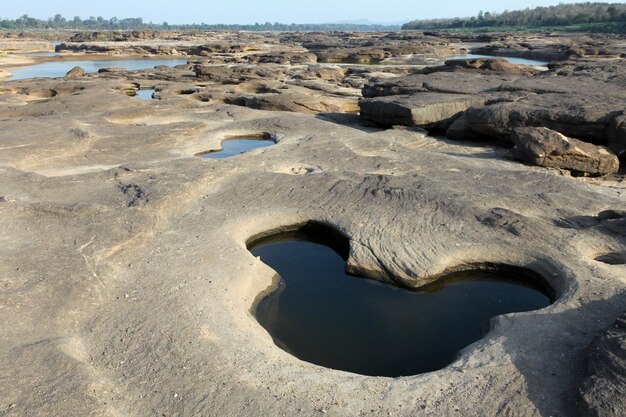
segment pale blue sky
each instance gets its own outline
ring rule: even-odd
[[[298,23],[316,23],[363,19],[378,22],[398,22],[425,18],[465,16],[473,16],[480,10],[494,12],[532,7],[553,5],[567,1],[559,0],[507,0],[451,0],[445,1],[421,0],[304,0],[156,0],[139,2],[130,0],[106,0],[96,1],[74,0],[2,0],[0,11],[0,18],[15,18],[25,14],[38,18],[48,18],[58,13],[67,18],[78,16],[85,18],[92,16],[114,17],[143,17],[145,21],[176,23],[245,23],[265,22]]]

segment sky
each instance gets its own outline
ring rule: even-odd
[[[149,1],[117,0],[92,1],[78,0],[2,0],[3,4],[0,8],[0,18],[9,18],[14,19],[25,14],[37,18],[44,19],[59,14],[71,19],[75,16],[86,18],[91,16],[109,18],[141,17],[147,22],[160,23],[166,21],[171,24],[192,23],[238,23],[243,24],[271,22],[292,23],[323,23],[366,19],[373,22],[396,23],[419,19],[474,16],[480,11],[498,12],[540,6],[556,5],[563,2],[576,3],[587,1],[543,0],[453,0],[443,1],[421,0],[311,0],[306,1],[286,0],[156,0]],[[604,2],[617,3],[622,1],[605,1]]]

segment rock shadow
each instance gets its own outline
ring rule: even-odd
[[[324,113],[319,113],[314,116],[317,119],[337,124],[343,126],[352,128],[363,132],[370,133],[385,131],[390,129],[390,127],[386,127],[365,123],[363,119],[358,114],[342,113],[337,113],[328,112]]]
[[[529,398],[542,416],[550,416],[565,415],[569,416],[588,415],[581,398],[581,388],[588,377],[587,367],[589,347],[593,340],[607,328],[621,315],[626,304],[626,291],[622,291],[605,300],[595,300],[578,307],[558,313],[543,315],[534,314],[517,316],[515,320],[521,328],[532,329],[539,325],[541,328],[554,327],[553,333],[549,334],[545,329],[542,334],[530,333],[526,331],[507,331],[504,348],[515,367],[524,378]],[[520,352],[520,346],[525,349]]]

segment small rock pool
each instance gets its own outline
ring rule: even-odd
[[[488,329],[490,318],[503,314],[541,309],[551,304],[553,300],[543,280],[532,272],[512,267],[503,267],[492,270],[476,270],[452,273],[425,290],[411,290],[344,273],[348,247],[310,230],[301,230],[264,239],[249,244],[250,251],[281,275],[277,288],[260,300],[253,311],[257,320],[272,336],[277,346],[302,360],[329,368],[365,375],[395,377],[418,374],[438,370],[453,362],[460,350],[482,338]]]
[[[232,157],[244,153],[253,149],[271,146],[275,144],[275,142],[270,135],[259,135],[255,136],[244,136],[225,139],[222,143],[222,150],[205,152],[195,154],[199,157],[213,159],[220,159]]]
[[[156,91],[153,89],[138,89],[134,97],[144,100],[149,100],[153,99],[153,93]]]

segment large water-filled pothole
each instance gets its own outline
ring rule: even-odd
[[[225,139],[221,144],[222,150],[203,152],[195,155],[203,158],[220,159],[231,157],[244,153],[253,149],[270,146],[276,144],[270,134],[263,134],[259,135],[239,136]]]
[[[483,337],[489,328],[489,319],[497,315],[541,309],[553,303],[552,290],[542,278],[529,270],[508,266],[498,266],[451,273],[426,289],[411,290],[344,273],[349,250],[348,241],[332,230],[314,223],[293,231],[253,240],[248,243],[249,250],[281,275],[278,286],[259,301],[254,310],[258,322],[271,334],[277,346],[302,360],[326,367],[365,375],[394,377],[424,373],[440,369],[453,362],[460,350]]]

